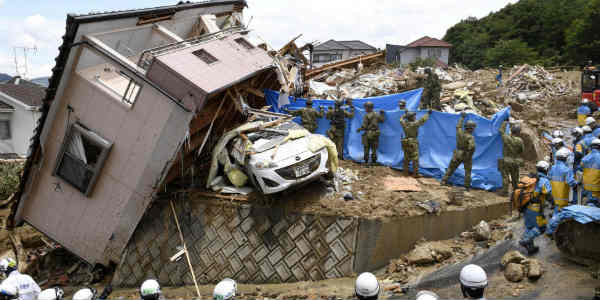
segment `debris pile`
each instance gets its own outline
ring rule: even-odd
[[[544,271],[541,264],[539,260],[531,258],[527,258],[522,254],[518,251],[514,250],[506,253],[501,260],[501,264],[504,268],[504,275],[507,280],[511,282],[519,282],[525,278],[527,278],[532,281],[539,279],[542,275]]]
[[[509,79],[506,83],[507,93],[511,98],[518,99],[519,102],[524,102],[528,100],[535,100],[572,94],[573,89],[573,85],[572,81],[562,82],[556,79],[551,73],[547,71],[541,66],[530,66],[526,64],[521,66],[514,66],[511,71],[511,75]]]

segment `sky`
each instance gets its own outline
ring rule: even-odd
[[[330,39],[343,40],[360,40],[379,48],[385,48],[385,44],[407,44],[425,35],[441,39],[449,27],[470,16],[483,17],[517,0],[355,0],[247,0],[249,7],[244,11],[245,19],[251,29],[272,47],[277,49],[294,37],[303,34],[296,42],[301,46],[307,42],[324,42]],[[50,76],[64,32],[67,13],[83,14],[94,12],[141,8],[175,4],[179,0],[52,0],[0,0],[0,73],[16,74],[15,56],[21,71],[24,71],[26,53],[29,78]],[[24,51],[22,47],[35,48]]]

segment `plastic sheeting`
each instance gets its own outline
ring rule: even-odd
[[[363,161],[362,133],[355,132],[361,125],[365,112],[363,106],[365,102],[370,101],[374,103],[375,111],[382,109],[386,111],[386,121],[380,125],[381,132],[377,156],[379,163],[401,170],[404,155],[401,146],[401,139],[404,135],[399,119],[404,112],[399,110],[397,104],[400,99],[407,101],[408,110],[417,110],[423,89],[419,89],[399,94],[352,100],[356,110],[354,118],[348,121],[346,128],[343,153],[345,159],[351,159],[359,162]],[[510,108],[505,108],[489,119],[476,115],[468,114],[465,121],[470,120],[474,121],[477,125],[475,132],[476,151],[473,158],[472,179],[471,185],[476,188],[488,190],[494,190],[502,186],[501,175],[497,169],[498,159],[502,157],[502,141],[498,131],[503,120],[507,120],[510,114]],[[445,113],[436,111],[420,129],[419,139],[420,147],[420,170],[421,174],[440,179],[446,171],[456,146],[456,124],[460,116],[456,114]],[[266,89],[265,93],[267,104],[272,105],[272,111],[280,112],[277,102],[280,93]],[[458,186],[464,184],[464,170],[462,164],[448,181]],[[327,108],[334,106],[334,100],[314,100],[312,105],[317,109],[321,105]],[[299,109],[305,106],[305,99],[297,99],[286,106],[289,110]],[[325,134],[330,125],[328,120],[320,118],[317,133]],[[422,118],[426,111],[417,111],[417,118]],[[294,120],[300,122],[299,117]]]
[[[572,205],[563,208],[559,213],[553,216],[548,225],[547,233],[554,233],[557,227],[563,220],[568,219],[573,219],[578,222],[584,224],[595,221],[600,223],[600,208],[578,205]]]

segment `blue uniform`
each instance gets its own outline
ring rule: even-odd
[[[586,151],[584,155],[587,155],[589,152],[590,154],[591,147],[591,143],[595,137],[592,132],[588,134],[585,134],[583,138],[582,139]]]
[[[556,161],[556,162],[549,171],[548,175],[552,188],[552,194],[554,201],[555,207],[554,212],[556,213],[569,204],[569,192],[571,188],[575,187],[577,183],[574,177],[573,170],[566,165],[564,161]]]
[[[582,105],[578,107],[577,112],[577,120],[578,126],[585,126],[585,120],[591,113],[591,112],[590,108],[586,105]]]
[[[585,194],[588,198],[588,205],[593,206],[600,207],[600,150],[592,149],[591,153],[590,153],[583,158],[581,162],[581,167],[583,170],[583,186]]]
[[[538,179],[534,189],[533,198],[528,205],[524,213],[525,230],[521,240],[522,243],[528,243],[532,241],[543,232],[547,222],[542,210],[545,203],[552,191],[552,186],[546,174],[538,173]]]
[[[600,135],[600,126],[599,126],[594,129],[593,130],[592,135],[596,138],[598,138]]]
[[[581,169],[580,168],[580,164],[581,160],[586,154],[588,150],[586,147],[582,138],[580,138],[574,142],[573,148],[574,150],[574,159],[573,168],[574,172]]]

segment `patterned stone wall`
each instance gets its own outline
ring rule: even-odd
[[[177,212],[196,277],[200,283],[214,283],[226,277],[231,277],[241,283],[267,283],[318,280],[352,275],[358,234],[358,219],[341,217],[305,215],[284,212],[273,208],[268,209],[249,206],[236,206],[220,203],[193,204],[189,202],[176,201]],[[114,286],[129,287],[139,286],[146,278],[157,278],[162,285],[175,286],[193,284],[185,256],[173,263],[168,259],[180,249],[181,243],[168,201],[155,203],[146,213],[129,242],[113,280]]]

